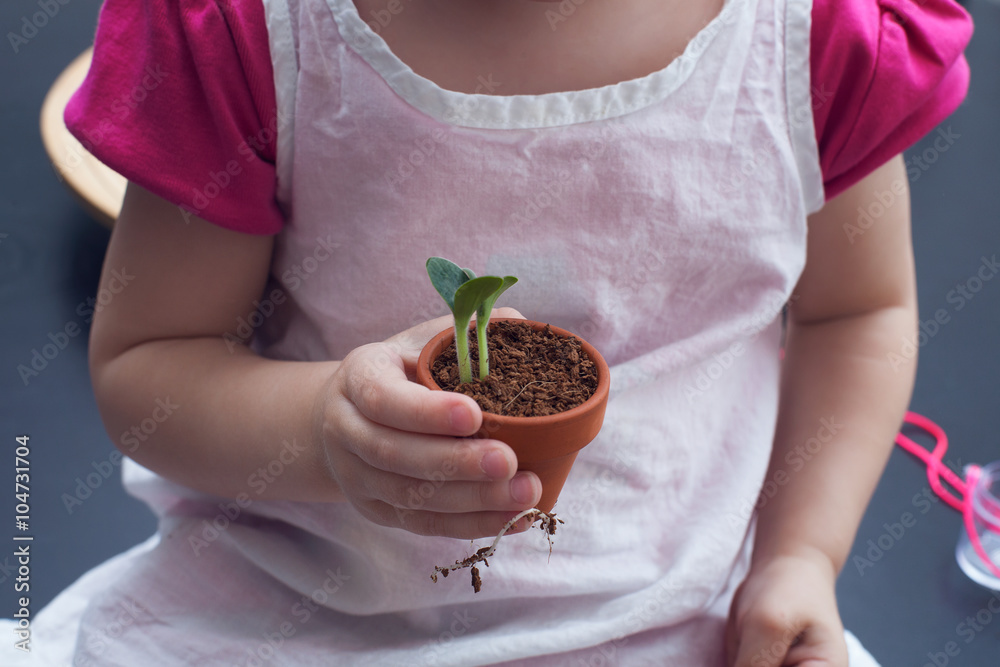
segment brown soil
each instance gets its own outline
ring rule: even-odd
[[[595,392],[598,382],[596,367],[584,351],[578,339],[558,337],[546,326],[544,331],[534,331],[525,322],[490,322],[487,335],[490,358],[490,373],[486,380],[460,384],[454,342],[436,359],[431,370],[434,379],[442,389],[466,394],[473,398],[484,411],[500,415],[524,417],[549,415],[565,411],[584,403]],[[478,378],[478,348],[474,327],[469,334],[470,352],[474,378]]]

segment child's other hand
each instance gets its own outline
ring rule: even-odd
[[[403,528],[414,533],[470,539],[495,535],[513,514],[532,507],[541,496],[541,483],[533,473],[517,472],[517,457],[507,445],[496,440],[468,438],[481,428],[482,411],[470,397],[451,392],[431,391],[413,382],[418,353],[430,338],[454,323],[448,315],[416,326],[383,342],[358,347],[346,357],[317,397],[314,413],[315,440],[323,444],[329,468],[346,499],[369,520],[382,525]],[[500,317],[523,317],[512,309],[498,309],[493,315]]]
[[[836,571],[829,559],[817,551],[816,555],[788,556],[779,557],[759,567],[755,565],[737,591],[730,609],[726,633],[727,664],[733,667],[848,667],[848,654],[835,597]]]

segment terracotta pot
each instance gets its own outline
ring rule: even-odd
[[[561,328],[550,326],[551,331],[559,336],[577,338],[597,369],[598,383],[595,393],[583,404],[559,414],[536,417],[512,417],[483,412],[483,426],[475,437],[497,439],[509,445],[518,457],[518,469],[533,472],[539,476],[543,489],[542,495],[536,507],[546,512],[552,510],[579,451],[596,437],[602,426],[610,385],[610,373],[608,365],[595,348],[585,341]],[[430,369],[437,358],[451,343],[454,337],[453,327],[438,334],[428,342],[419,355],[417,367],[417,381],[433,390],[442,390],[431,376]],[[528,320],[509,319],[515,322],[525,322],[536,330],[544,330],[547,324]],[[495,318],[490,321],[504,321],[504,318]]]

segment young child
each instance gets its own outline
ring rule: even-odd
[[[36,618],[35,657],[73,665],[737,665],[876,665],[840,622],[833,587],[910,398],[915,363],[893,369],[885,359],[917,331],[906,170],[900,153],[948,115],[965,96],[970,19],[952,0],[563,0],[263,0],[107,1],[100,17],[92,71],[66,111],[67,124],[89,149],[131,181],[108,251],[103,280],[124,267],[136,277],[94,318],[90,352],[94,388],[109,434],[126,456],[125,485],[161,517],[158,536],[86,574]],[[603,431],[580,455],[555,509],[563,520],[552,555],[538,530],[506,537],[474,595],[465,575],[431,583],[431,570],[473,552],[467,540],[494,536],[507,519],[538,501],[541,486],[501,441],[474,439],[482,413],[466,396],[427,391],[412,381],[416,354],[450,320],[424,273],[424,260],[442,255],[480,272],[518,275],[521,282],[504,297],[517,314],[563,326],[594,343],[612,366],[613,385]],[[126,436],[163,404],[173,407],[141,441]],[[781,363],[782,312],[787,303],[788,324]]]

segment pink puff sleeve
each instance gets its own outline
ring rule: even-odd
[[[101,11],[96,34],[93,61],[85,82],[71,99],[63,115],[68,128],[98,159],[134,182],[169,201],[216,224],[235,231],[258,234],[274,234],[280,230],[285,220],[276,200],[275,139],[277,120],[274,87],[262,3],[234,0],[107,0]]]
[[[815,126],[826,197],[832,198],[911,145],[951,114],[965,97],[969,81],[969,68],[963,52],[973,32],[970,15],[952,0],[815,0],[812,13],[811,46],[811,69]]]

